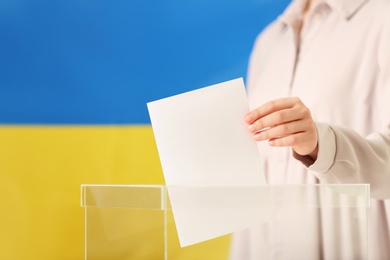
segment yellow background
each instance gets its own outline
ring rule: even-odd
[[[51,259],[62,259],[66,260],[83,259],[84,255],[84,211],[80,204],[80,184],[163,184],[164,181],[151,126],[139,126],[74,126],[0,126],[0,260]],[[229,242],[229,235],[206,246],[194,248],[174,259],[226,259]]]

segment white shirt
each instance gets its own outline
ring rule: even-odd
[[[328,183],[370,183],[372,200],[369,212],[369,247],[370,259],[390,259],[390,0],[331,0],[317,1],[308,16],[299,36],[297,28],[307,1],[297,0],[292,2],[283,14],[262,32],[256,41],[251,57],[247,81],[249,102],[252,110],[268,101],[289,96],[298,96],[310,110],[316,123],[319,139],[319,153],[316,162],[309,166],[305,157],[294,156],[290,148],[281,148],[269,147],[266,141],[258,144],[262,159],[268,184]],[[254,230],[238,233],[234,238],[232,256],[237,259],[258,259],[261,255],[260,249],[268,238],[253,234],[262,230]],[[247,242],[249,237],[256,237],[248,250]],[[347,247],[345,241],[339,240],[338,245]],[[296,259],[291,255],[285,259]],[[261,246],[256,252],[256,244]]]

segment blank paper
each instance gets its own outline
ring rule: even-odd
[[[243,120],[244,115],[249,111],[245,88],[242,78],[240,78],[148,103],[148,108],[164,175],[180,240],[182,246],[191,244],[236,231],[252,224],[255,219],[237,217],[237,208],[229,206],[217,209],[215,202],[219,200],[223,206],[224,201],[232,197],[221,196],[220,192],[212,193],[209,188],[206,195],[202,190],[193,187],[241,187],[259,185],[266,185],[257,146],[247,129],[247,125]],[[194,207],[190,204],[203,205],[201,211],[198,207]],[[235,215],[230,222],[225,221],[227,217]],[[191,191],[187,193],[185,187],[189,187]],[[244,196],[236,200],[245,200]],[[214,205],[208,205],[211,200]],[[184,211],[182,205],[187,205]],[[199,195],[195,194],[198,189]]]

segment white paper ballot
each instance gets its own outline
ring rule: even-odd
[[[236,207],[229,206],[218,208],[215,202],[219,200],[222,206],[226,200],[232,200],[231,196],[221,196],[220,192],[206,192],[196,188],[186,189],[182,187],[238,187],[260,185],[265,185],[265,180],[256,143],[252,138],[243,119],[244,115],[249,111],[245,88],[242,78],[229,81],[170,97],[152,102],[147,104],[156,141],[160,159],[181,245],[185,246],[230,233],[259,222],[264,212],[253,213],[253,217],[244,216],[242,209],[238,211]],[[247,200],[248,198],[237,196],[236,201]],[[245,210],[254,210],[252,206]],[[199,206],[194,207],[191,202]],[[208,204],[213,200],[213,205]]]

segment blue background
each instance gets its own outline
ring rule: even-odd
[[[0,4],[0,124],[149,124],[149,118],[146,106],[147,102],[235,78],[245,77],[249,55],[255,38],[264,27],[278,16],[288,4],[289,0],[168,0],[162,1],[140,0],[70,0],[62,1],[36,0],[32,1],[2,0]]]

